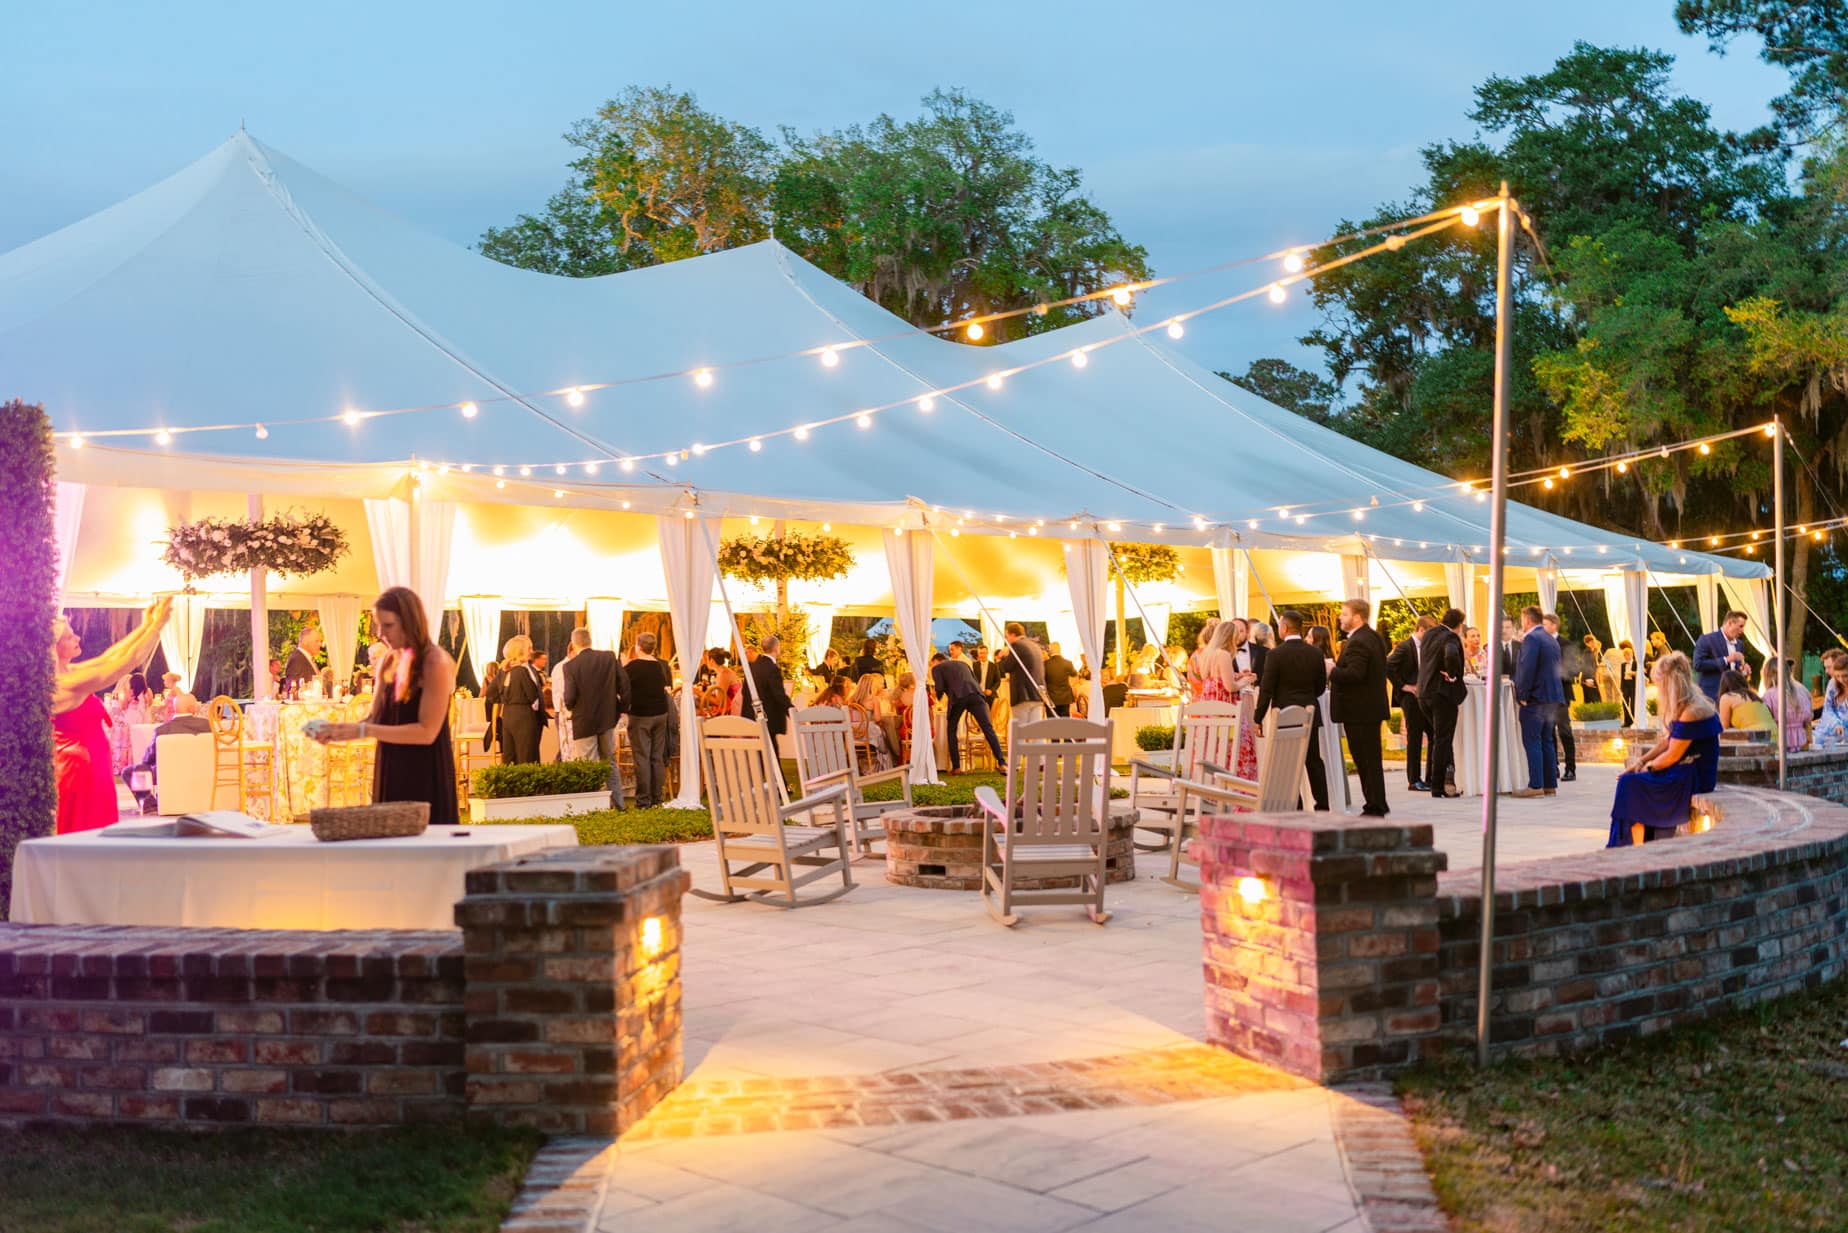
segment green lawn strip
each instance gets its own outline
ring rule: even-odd
[[[86,1129],[42,1128],[0,1135],[0,1228],[9,1233],[277,1233],[311,1230],[315,1233],[495,1233],[542,1138],[527,1130],[457,1126],[407,1128],[347,1133],[237,1129],[217,1133],[177,1132],[121,1127]]]
[[[1848,979],[1829,986],[1574,1060],[1511,1062],[1480,1073],[1463,1057],[1412,1072],[1399,1085],[1438,1194],[1462,1233],[1738,1230],[1768,1233],[1848,1227]]]

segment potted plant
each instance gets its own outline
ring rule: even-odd
[[[610,808],[609,763],[594,758],[554,763],[499,764],[482,767],[475,771],[469,803],[470,819],[475,822],[525,818],[562,817]]]

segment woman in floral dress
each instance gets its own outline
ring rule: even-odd
[[[1237,670],[1232,648],[1237,626],[1228,620],[1221,622],[1214,631],[1212,642],[1201,656],[1202,686],[1200,701],[1237,703],[1243,690],[1257,683],[1254,674]],[[1237,736],[1237,753],[1232,772],[1241,779],[1256,780],[1258,772],[1255,724],[1240,724]]]

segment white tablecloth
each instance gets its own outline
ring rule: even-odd
[[[466,871],[548,848],[576,846],[576,830],[568,825],[432,826],[420,837],[321,843],[304,824],[266,839],[134,838],[97,830],[26,841],[17,850],[10,918],[19,923],[150,925],[307,929],[454,929],[453,905],[463,896]]]
[[[1456,784],[1464,796],[1483,795],[1483,751],[1485,736],[1487,684],[1480,680],[1467,680],[1468,696],[1459,712],[1454,748],[1456,759]],[[1511,682],[1503,681],[1502,686],[1499,750],[1498,791],[1503,794],[1528,785],[1528,768],[1521,740],[1517,705]]]
[[[1109,715],[1113,728],[1111,758],[1113,763],[1124,763],[1143,756],[1136,740],[1138,729],[1148,726],[1173,726],[1176,722],[1178,710],[1176,706],[1126,706],[1112,709]]]

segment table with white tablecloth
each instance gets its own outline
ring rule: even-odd
[[[1456,786],[1465,797],[1483,795],[1483,752],[1487,711],[1487,683],[1481,679],[1466,678],[1468,697],[1460,708],[1455,736]],[[1528,784],[1528,767],[1521,741],[1518,708],[1511,681],[1503,680],[1502,685],[1498,772],[1498,791],[1505,794]]]
[[[1177,721],[1178,707],[1174,705],[1127,705],[1111,709],[1109,716],[1112,727],[1111,761],[1115,764],[1122,764],[1142,756],[1142,751],[1137,742],[1137,733],[1142,727],[1156,726],[1173,728]]]
[[[260,838],[145,838],[111,833],[108,828],[25,841],[17,848],[10,916],[17,923],[312,929],[453,929],[453,906],[463,896],[466,871],[549,848],[576,846],[576,830],[568,825],[431,826],[420,836],[322,843],[307,826],[287,826],[281,834]]]

